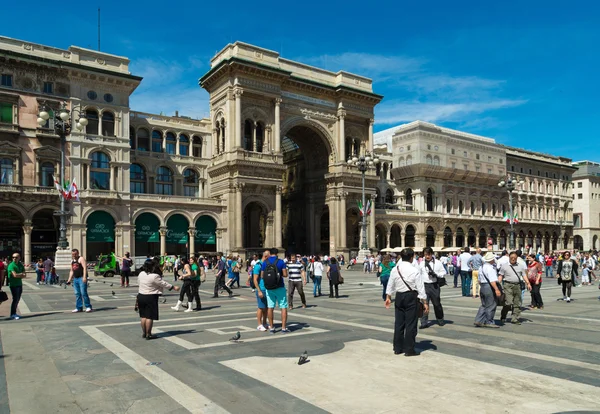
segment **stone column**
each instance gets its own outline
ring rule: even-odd
[[[215,128],[213,128],[213,133],[212,135],[213,139],[213,143],[214,153],[215,155],[219,154],[219,129]]]
[[[35,160],[35,169],[34,184],[36,187],[41,185],[40,179],[41,161],[42,160],[36,159]]]
[[[280,98],[275,98],[275,121],[274,142],[275,140],[274,147],[274,153],[279,154],[281,150],[280,148],[281,144],[281,140],[280,136],[281,132],[280,127],[280,105],[283,100]],[[278,228],[276,224],[276,232],[277,229],[281,230],[281,224]]]
[[[195,227],[190,227],[188,230],[189,239],[188,243],[189,249],[189,254],[190,256],[194,254],[195,252],[195,236],[197,231]]]
[[[346,112],[343,108],[343,106],[340,102],[337,116],[338,114],[338,141],[339,159],[338,161],[342,162],[346,162],[346,157],[349,154],[345,154],[345,120]]]
[[[217,229],[216,230],[216,250],[217,252],[221,252],[222,247],[222,243],[223,229],[219,228]]]
[[[391,246],[390,247],[391,237],[391,228],[389,232],[386,232],[386,248],[390,248]]]
[[[340,192],[339,211],[339,217],[338,221],[340,224],[340,241],[338,249],[346,249],[347,245],[347,233],[346,210],[347,207],[346,202],[346,198],[349,193],[342,191]]]
[[[180,155],[180,137],[179,134],[176,138],[176,155]]]
[[[243,89],[237,89],[234,91],[235,101],[235,144],[232,148],[237,148],[242,146],[241,142],[242,138],[241,105],[241,97],[243,93]]]
[[[257,125],[255,121],[252,126],[252,139],[253,139],[252,143],[252,147],[254,152],[257,152]]]
[[[235,214],[235,235],[234,239],[235,243],[232,247],[237,248],[243,248],[243,236],[242,231],[243,223],[242,198],[242,194],[244,183],[238,183],[236,187],[235,212],[229,212]]]
[[[371,118],[368,121],[368,137],[367,150],[370,152],[374,151],[373,150],[373,143],[374,145],[373,136],[373,130],[374,120],[375,119]]]
[[[160,241],[160,255],[163,255],[167,253],[166,250],[166,241],[167,227],[162,225],[159,229]]]
[[[29,220],[25,220],[23,225],[24,239],[23,252],[24,250],[23,259],[25,264],[31,264],[31,235],[33,227],[32,226],[32,222]]]
[[[376,237],[375,214],[375,207],[373,203],[371,210],[371,215],[367,217],[369,221],[368,224],[368,245],[372,248],[376,250]],[[374,200],[376,195],[375,194],[371,194],[371,199]]]
[[[282,247],[282,205],[281,201],[282,187],[277,185],[275,191],[276,192],[275,199],[275,243],[277,248]]]
[[[81,232],[81,254],[84,258],[87,257],[87,231],[88,230],[84,229]]]
[[[116,189],[115,177],[114,172],[115,167],[114,166],[111,162],[110,165],[110,175],[109,190],[115,191]]]

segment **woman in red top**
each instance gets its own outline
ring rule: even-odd
[[[542,267],[541,263],[536,260],[535,255],[531,254],[527,256],[527,276],[531,285],[532,289],[531,288],[532,309],[543,309],[543,302],[540,291],[542,280]]]

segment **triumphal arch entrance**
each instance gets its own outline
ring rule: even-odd
[[[225,245],[229,245],[232,252],[244,254],[273,246],[292,253],[320,254],[347,254],[358,250],[360,233],[357,202],[361,197],[361,176],[359,171],[345,162],[349,156],[373,149],[373,108],[383,97],[373,93],[371,79],[341,71],[335,73],[282,58],[278,53],[240,42],[228,45],[211,60],[211,69],[198,81],[210,94],[213,151],[212,164],[209,168],[211,195],[220,199],[227,205],[228,217]],[[375,198],[376,176],[372,171],[366,179],[366,196]],[[375,224],[371,219],[367,232],[369,246],[375,246]]]

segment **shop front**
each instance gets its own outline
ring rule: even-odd
[[[115,222],[113,218],[109,213],[102,211],[95,211],[87,218],[86,247],[86,260],[91,261],[95,261],[100,254],[107,254],[115,252]]]
[[[195,247],[195,252],[202,254],[203,253],[212,253],[216,252],[216,229],[217,225],[215,220],[209,216],[202,216],[197,219],[196,224]]]
[[[189,232],[188,234],[189,226],[189,222],[185,217],[179,214],[175,214],[169,218],[166,224],[167,229],[166,234],[166,251],[167,255],[186,255],[188,248]]]
[[[135,249],[134,256],[145,256],[147,255],[156,256],[160,255],[160,234],[159,230],[160,226],[160,221],[153,213],[143,213],[135,220]]]
[[[0,258],[10,257],[15,252],[23,253],[23,228],[24,220],[18,212],[9,208],[0,209]]]

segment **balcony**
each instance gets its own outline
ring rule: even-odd
[[[50,199],[55,196],[58,201],[58,191],[53,187],[30,186],[12,185],[0,185],[0,197],[8,197],[12,195],[18,195],[19,199],[24,199],[23,195],[44,196],[39,199],[43,199],[45,201]]]
[[[132,201],[139,201],[170,204],[190,204],[208,206],[206,205],[215,206],[221,206],[223,201],[210,198],[206,198],[186,196],[154,194],[149,194],[131,193],[130,195]]]
[[[53,128],[42,128],[38,127],[37,129],[36,127],[36,136],[39,138],[48,138],[59,139],[60,137],[55,132]]]
[[[19,135],[19,127],[17,124],[7,123],[1,123],[0,121],[0,132],[12,134],[17,135]]]

